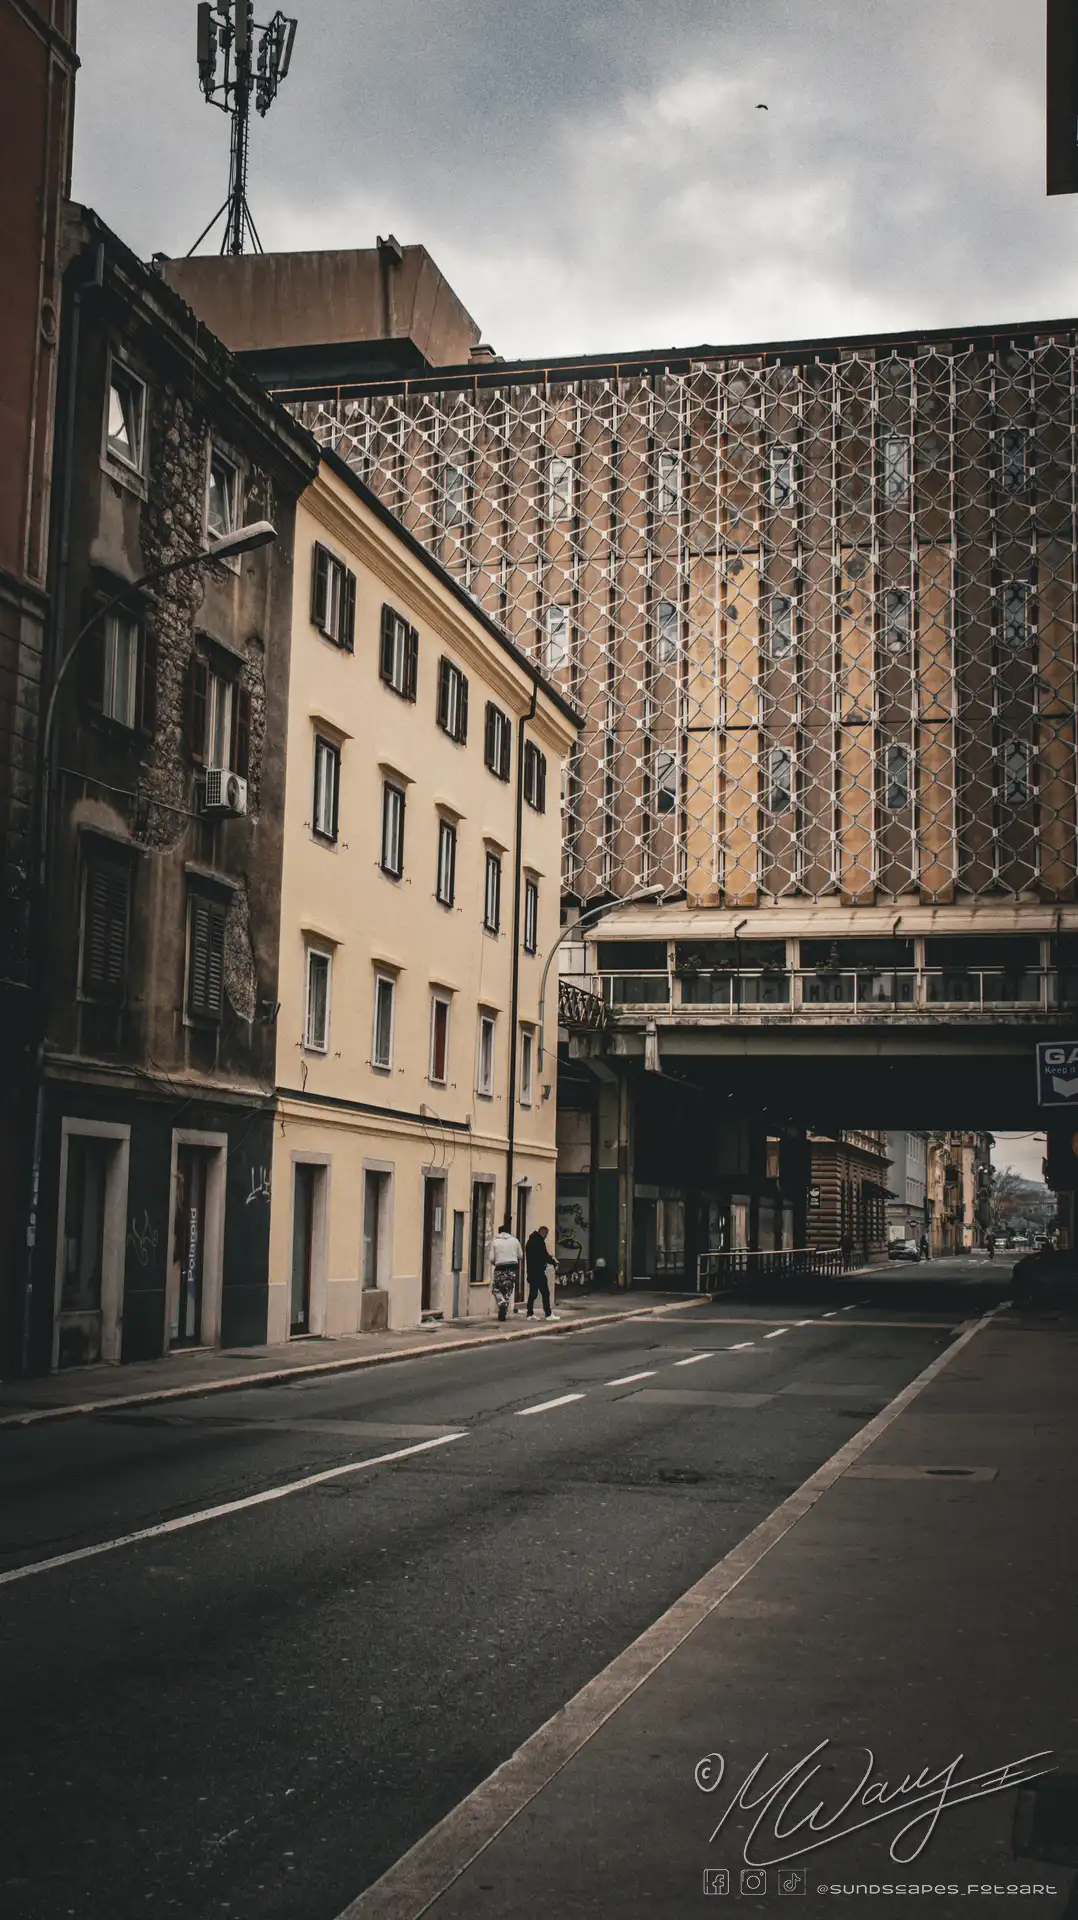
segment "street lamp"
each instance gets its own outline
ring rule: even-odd
[[[632,894],[619,901],[591,909],[563,930],[553,945],[544,965],[540,983],[538,1013],[538,1072],[542,1071],[544,1059],[545,1013],[545,993],[550,966],[559,947],[583,926],[603,917],[633,905],[664,899],[667,890],[659,887],[652,887]]]
[[[62,660],[54,680],[46,710],[41,739],[38,845],[39,926],[43,925],[48,885],[49,817],[52,776],[52,737],[60,688],[86,636],[113,609],[134,594],[179,571],[201,567],[268,545],[278,537],[272,522],[263,519],[241,527],[180,558],[149,570],[119,590],[82,626]],[[20,1359],[22,1374],[28,1373],[32,1325],[32,1309],[36,1231],[43,1144],[44,1104],[44,1042],[43,1027],[37,1050],[37,1078],[30,1197],[26,1237],[26,1274],[22,1308]],[[46,980],[45,953],[41,954],[39,980]]]

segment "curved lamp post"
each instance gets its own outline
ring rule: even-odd
[[[639,891],[613,903],[589,910],[562,931],[549,952],[542,973],[539,994],[538,1017],[538,1071],[542,1072],[545,1050],[545,994],[550,967],[560,946],[579,931],[583,926],[633,905],[663,899],[667,890],[659,886]]]

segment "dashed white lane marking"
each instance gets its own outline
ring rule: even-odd
[[[780,1327],[767,1334],[765,1338],[769,1339],[777,1337],[791,1330],[786,1327]]]
[[[754,1342],[742,1342],[732,1347],[729,1351],[743,1351],[753,1349],[755,1344]]]
[[[845,1312],[856,1310],[858,1303],[851,1303],[844,1306],[840,1311]]]
[[[831,1310],[824,1313],[822,1317],[825,1318],[835,1317],[837,1310]]]
[[[708,1351],[691,1355],[675,1362],[674,1365],[678,1367],[683,1367],[713,1357],[712,1351]]]
[[[128,1534],[26,1565],[0,1572],[0,1584],[10,1584],[53,1569],[73,1564],[141,1541],[170,1535],[206,1522],[285,1498],[294,1493],[381,1465],[401,1460],[466,1437],[461,1431],[444,1435],[387,1453],[318,1472],[280,1486],[135,1531]]]
[[[518,1410],[517,1417],[525,1417],[557,1408],[585,1397],[583,1393],[570,1393],[548,1401],[523,1409]]]
[[[634,1383],[655,1376],[656,1370],[652,1369],[634,1373],[611,1380],[605,1383],[609,1386],[619,1386]]]

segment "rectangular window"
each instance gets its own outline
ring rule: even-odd
[[[773,660],[787,657],[793,652],[795,643],[794,626],[794,602],[790,596],[778,594],[771,596],[769,604],[769,625],[770,653]]]
[[[384,873],[395,878],[400,878],[403,872],[405,808],[405,792],[389,780],[383,781],[380,864]]]
[[[1027,742],[1012,739],[1004,744],[1002,756],[1002,787],[1004,804],[1011,807],[1019,807],[1027,804],[1031,797],[1032,782],[1031,775],[1031,749]]]
[[[86,998],[115,1004],[122,1003],[126,995],[132,871],[127,861],[95,855],[88,861],[84,885],[81,991]]]
[[[523,946],[526,953],[533,955],[537,952],[538,944],[539,902],[539,889],[537,881],[526,877],[524,891],[523,934]]]
[[[1023,491],[1027,484],[1027,436],[1022,430],[1005,430],[1001,435],[1001,454],[1000,461],[1002,490],[1014,494]]]
[[[1029,588],[1025,581],[1013,580],[1003,584],[1001,623],[1003,645],[1012,651],[1022,651],[1029,643]]]
[[[671,751],[659,750],[655,757],[655,777],[656,811],[662,815],[676,812],[678,795],[678,772],[676,756]]]
[[[511,768],[511,723],[508,715],[491,701],[486,703],[484,738],[484,763],[500,780],[509,781]]]
[[[446,1085],[448,1065],[448,1042],[450,1001],[442,995],[433,994],[431,1004],[429,1079],[433,1084]]]
[[[134,729],[137,718],[137,684],[139,653],[139,623],[121,612],[106,616],[104,639],[104,666],[101,714],[123,726]]]
[[[326,638],[344,650],[353,651],[356,597],[356,576],[334,555],[319,542],[313,547],[312,568],[311,617],[313,623]]]
[[[211,445],[209,461],[206,510],[206,531],[211,539],[221,538],[236,531],[240,523],[239,508],[239,474],[234,464]]]
[[[894,654],[907,650],[910,643],[911,615],[911,597],[908,591],[903,589],[889,589],[884,596],[884,644],[887,651]]]
[[[909,491],[910,475],[910,442],[907,436],[887,435],[882,439],[881,456],[881,480],[883,496],[886,502],[896,503],[906,499]]]
[[[656,661],[661,664],[668,664],[676,659],[679,651],[680,629],[679,610],[675,602],[666,599],[659,599],[656,617]]]
[[[656,470],[656,512],[661,515],[677,513],[680,506],[682,487],[682,466],[679,454],[672,452],[660,452],[657,459]]]
[[[534,1031],[530,1027],[522,1027],[520,1031],[520,1105],[527,1107],[531,1106],[533,1099],[535,1044]]]
[[[438,843],[436,897],[445,906],[452,907],[455,899],[455,876],[457,845],[457,828],[451,821],[441,818],[438,823]]]
[[[547,478],[547,515],[551,522],[571,518],[573,505],[573,464],[567,457],[555,456],[550,459]]]
[[[793,777],[792,756],[789,749],[775,747],[768,750],[766,765],[766,785],[764,805],[771,813],[780,813],[791,809],[793,796],[792,781]]]
[[[543,619],[542,665],[545,671],[551,672],[567,666],[569,658],[570,622],[570,608],[555,604],[545,607]]]
[[[315,747],[313,813],[313,829],[316,835],[328,841],[336,842],[338,835],[338,817],[340,774],[340,751],[337,745],[316,734]]]
[[[144,470],[146,397],[145,385],[121,363],[113,358],[110,368],[106,441],[108,454],[141,475]]]
[[[494,1089],[495,1051],[495,1015],[481,1012],[479,1022],[477,1058],[477,1079],[476,1092],[483,1097],[492,1097]]]
[[[219,1025],[223,1009],[224,950],[227,907],[222,900],[197,892],[189,896],[188,922],[189,926],[187,1012],[192,1019]]]
[[[374,977],[374,1000],[371,1065],[380,1070],[390,1070],[392,1065],[394,1032],[395,994],[396,982],[393,976],[377,972]]]
[[[417,698],[418,631],[390,606],[384,605],[382,610],[380,656],[380,678],[404,698],[413,701]]]
[[[910,752],[905,746],[893,744],[887,747],[885,756],[883,805],[887,810],[896,811],[906,808],[910,802]]]
[[[468,681],[460,668],[443,656],[439,663],[437,710],[437,724],[455,741],[461,744],[466,743],[468,719]]]
[[[546,758],[533,742],[525,742],[524,753],[523,782],[524,798],[534,810],[541,813],[545,811],[546,788]]]
[[[456,464],[444,463],[441,470],[441,488],[442,522],[444,530],[463,528],[467,517],[467,470]]]
[[[331,955],[327,952],[308,946],[306,954],[306,984],[304,1033],[303,1044],[305,1049],[325,1054],[328,1050],[329,1039]]]
[[[772,508],[781,508],[789,505],[793,500],[795,489],[795,451],[790,445],[775,445],[769,451],[769,480],[768,503]]]
[[[485,860],[484,928],[491,933],[497,933],[500,928],[502,867],[501,855],[488,849]]]

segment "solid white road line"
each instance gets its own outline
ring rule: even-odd
[[[713,1357],[713,1352],[709,1351],[691,1355],[674,1363],[675,1366],[682,1367]]]
[[[439,1447],[466,1436],[462,1431],[444,1435],[367,1459],[328,1469],[238,1500],[225,1503],[37,1562],[0,1572],[0,1585],[9,1584],[50,1570],[82,1561],[146,1540],[167,1536],[213,1520],[285,1498],[294,1493],[384,1464],[388,1464]]]
[[[650,1377],[654,1377],[657,1370],[651,1369],[620,1377],[609,1381],[604,1384],[612,1387],[634,1383]]]
[[[563,1406],[571,1402],[579,1400],[586,1396],[582,1393],[570,1393],[548,1401],[523,1409],[518,1410],[517,1417],[525,1417]]]
[[[768,1339],[777,1337],[788,1332],[790,1329],[786,1327],[782,1327],[773,1330],[764,1337]]]
[[[418,1920],[540,1793],[602,1727],[754,1570],[990,1320],[991,1313],[969,1328],[773,1512],[650,1627],[520,1746],[513,1754],[338,1916],[339,1920]]]

